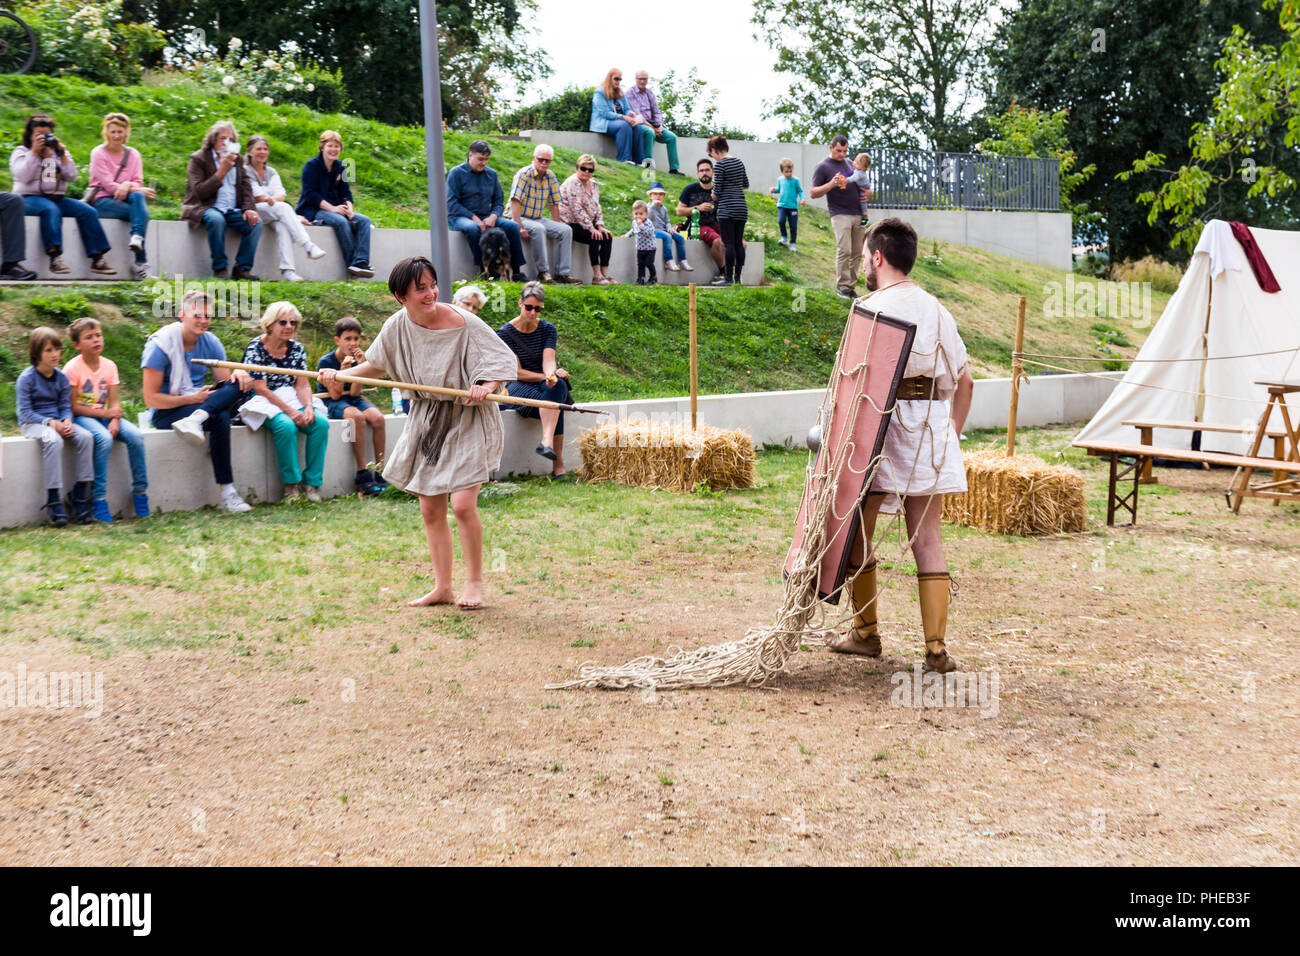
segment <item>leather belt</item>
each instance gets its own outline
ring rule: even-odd
[[[936,384],[931,377],[913,377],[902,380],[897,395],[898,400],[938,400]]]

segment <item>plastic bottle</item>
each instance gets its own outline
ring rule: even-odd
[[[394,415],[399,415],[403,414],[402,395],[400,389],[392,388],[392,406]]]
[[[688,233],[688,238],[700,238],[700,216],[698,208],[694,208],[692,212],[690,229]]]

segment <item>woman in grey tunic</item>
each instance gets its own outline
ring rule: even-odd
[[[434,590],[407,603],[411,606],[454,603],[466,609],[482,605],[482,528],[476,506],[479,487],[499,465],[503,447],[503,430],[497,403],[482,400],[515,376],[518,365],[514,354],[483,321],[464,309],[437,302],[438,290],[435,268],[427,258],[415,257],[398,262],[389,277],[389,289],[403,308],[388,318],[366,354],[366,361],[349,372],[360,377],[388,375],[393,380],[468,390],[469,400],[454,400],[415,391],[406,425],[382,473],[385,480],[418,496],[434,571]],[[447,519],[448,498],[457,523],[469,577],[459,601],[452,592],[452,535]],[[336,372],[327,368],[321,372],[321,382],[328,387]]]

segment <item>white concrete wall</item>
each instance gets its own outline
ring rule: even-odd
[[[824,389],[806,390],[702,396],[699,400],[699,421],[720,427],[747,429],[757,445],[802,446],[817,415]],[[167,430],[144,429],[152,505],[157,511],[192,510],[217,503],[218,495],[207,450],[188,443]],[[1102,405],[1122,373],[1113,373],[1105,380],[1082,375],[1038,376],[1022,387],[1018,421],[1024,427],[1086,420]],[[0,487],[0,528],[44,521],[43,475],[39,442],[21,437],[3,438]],[[251,502],[278,501],[282,488],[270,435],[240,426],[232,429],[232,453],[237,488]],[[551,463],[534,452],[540,438],[540,422],[504,412],[505,450],[497,476],[550,473]],[[351,440],[345,440],[344,422],[332,421],[322,490],[326,497],[353,493],[355,468]],[[1006,427],[1010,388],[1010,379],[976,380],[968,429]],[[578,403],[610,411],[615,421],[647,418],[654,421],[689,421],[689,397],[583,404],[579,394]],[[130,472],[125,447],[116,443],[110,458],[108,499],[114,515],[130,515]],[[611,420],[604,416],[567,413],[564,461],[571,471],[581,466],[577,440],[583,430]],[[387,417],[387,448],[394,448],[406,420],[404,416]],[[65,474],[72,474],[70,450],[65,453]]]
[[[106,258],[119,273],[114,277],[92,274],[74,219],[64,218],[63,258],[72,273],[59,277],[48,270],[48,257],[42,251],[38,219],[26,216],[26,265],[43,279],[96,280],[130,280],[129,223],[109,219],[102,223],[112,248]],[[146,237],[146,252],[154,273],[201,280],[211,278],[211,260],[205,232],[182,221],[152,221]],[[429,232],[416,229],[373,229],[371,236],[371,265],[375,273],[372,281],[385,282],[393,265],[405,257],[430,254]],[[308,226],[308,234],[329,254],[320,260],[310,260],[300,250],[296,257],[296,272],[308,281],[350,280],[333,231],[325,226]],[[687,240],[687,258],[696,271],[677,273],[664,270],[661,249],[655,260],[660,282],[685,285],[690,280],[707,283],[717,272],[702,241]],[[274,227],[264,227],[252,269],[262,280],[277,281],[280,277]],[[635,239],[619,237],[614,240],[609,272],[622,282],[633,283],[636,277]],[[454,281],[472,279],[476,273],[467,241],[459,233],[447,232]],[[758,285],[762,281],[765,263],[763,245],[750,244],[741,284]],[[589,283],[592,275],[585,245],[572,243],[572,274]],[[233,268],[239,235],[228,229],[226,240],[229,264]],[[529,278],[536,278],[528,242],[524,242],[525,257],[531,259],[524,271]],[[554,264],[555,242],[551,240],[550,251]]]
[[[978,248],[1025,261],[1068,271],[1072,268],[1072,223],[1068,213],[1048,212],[1012,212],[977,210],[878,209],[870,211],[873,220],[895,215],[911,223],[922,237]],[[753,191],[764,192],[779,178],[779,160],[791,158],[806,192],[810,189],[814,168],[829,155],[827,145],[729,140],[730,152],[745,162]],[[614,138],[588,132],[529,130],[521,133],[535,141],[605,157],[615,157]],[[696,161],[707,156],[705,139],[678,137],[678,149],[683,172],[693,177]],[[656,143],[654,159],[658,170],[667,171],[666,146]],[[810,199],[809,204],[825,210],[825,198]],[[655,177],[649,172],[647,184]]]

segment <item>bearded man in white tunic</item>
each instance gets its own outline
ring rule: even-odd
[[[861,509],[862,529],[850,555],[848,574],[854,616],[852,629],[829,642],[833,651],[877,657],[882,651],[877,619],[876,557],[871,547],[877,514],[903,512],[917,568],[921,616],[926,648],[925,670],[945,673],[958,667],[945,645],[950,583],[939,527],[943,494],[967,491],[959,438],[970,408],[973,386],[965,347],[950,311],[908,277],[917,257],[917,234],[909,224],[895,217],[877,221],[867,236],[867,296],[862,300],[871,310],[916,324],[916,332],[893,413],[885,434],[881,461]]]

